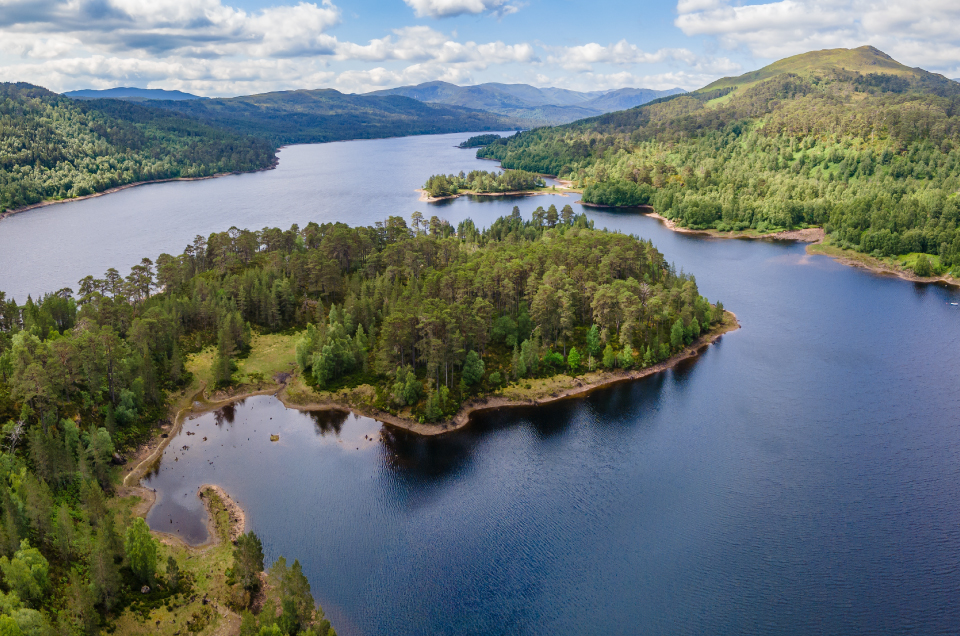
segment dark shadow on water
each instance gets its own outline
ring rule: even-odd
[[[664,384],[667,380],[667,372],[661,372],[639,380],[623,382],[606,388],[595,391],[588,396],[587,401],[597,417],[598,423],[607,426],[615,424],[622,424],[631,425],[642,422],[642,418],[624,417],[624,413],[636,413],[641,414],[650,410],[659,410],[658,404]]]
[[[385,449],[385,462],[388,468],[404,480],[439,482],[462,472],[471,460],[476,440],[474,435],[461,431],[438,437],[424,437],[396,428],[385,426],[381,435],[381,439]]]
[[[332,410],[311,411],[307,412],[308,416],[313,420],[315,427],[315,432],[322,437],[332,433],[338,437],[350,413],[346,411]]]
[[[225,422],[230,424],[234,423],[237,408],[243,406],[245,402],[245,399],[241,399],[224,406],[214,411],[214,419],[216,426],[221,427]]]

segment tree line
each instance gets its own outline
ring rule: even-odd
[[[768,231],[821,224],[838,246],[878,256],[894,256],[918,252],[930,255],[934,271],[960,268],[960,240],[956,194],[960,187],[960,88],[936,77],[900,78],[878,74],[838,73],[811,78],[786,73],[721,100],[715,95],[689,94],[561,127],[524,132],[481,149],[477,156],[502,160],[503,166],[560,175],[584,188],[584,202],[620,206],[651,205],[661,214],[693,229]]]
[[[498,140],[501,139],[501,135],[497,134],[483,134],[481,135],[473,136],[462,142],[457,146],[460,148],[475,148],[485,146]]]

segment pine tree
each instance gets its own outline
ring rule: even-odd
[[[616,364],[616,358],[612,346],[609,344],[607,344],[603,351],[603,355],[602,362],[603,366],[608,369],[612,369]]]
[[[481,380],[484,373],[484,364],[481,358],[475,351],[471,350],[467,355],[462,370],[462,378],[465,384],[469,386],[475,385]]]
[[[181,574],[179,566],[175,558],[171,555],[169,556],[167,561],[166,576],[167,584],[170,589],[175,592],[179,590]]]
[[[527,371],[524,359],[520,354],[518,347],[514,344],[511,365],[511,374],[513,379],[516,380],[525,376]]]
[[[593,324],[586,334],[587,351],[591,355],[599,355],[602,351],[602,345],[600,337],[600,331],[598,325]]]
[[[252,530],[238,537],[233,551],[234,563],[234,571],[242,586],[249,590],[257,589],[260,581],[259,576],[263,570],[264,562],[262,543]]]
[[[137,516],[126,531],[125,544],[125,550],[131,569],[141,582],[148,585],[152,585],[156,573],[158,554],[158,542],[151,534],[149,528],[143,518]]]
[[[671,327],[670,343],[673,350],[678,350],[683,346],[685,333],[684,327],[681,319],[678,318]]]
[[[68,508],[65,504],[61,504],[58,508],[55,521],[54,536],[54,544],[61,559],[65,562],[69,563],[71,557],[74,549],[75,534],[74,523]]]

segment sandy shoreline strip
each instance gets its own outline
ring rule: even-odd
[[[246,526],[246,516],[243,510],[219,485],[205,484],[199,487],[197,494],[202,501],[208,516],[208,534],[216,537],[217,531],[214,521],[214,516],[210,508],[211,503],[210,498],[211,493],[215,494],[221,501],[229,516],[229,540],[232,544],[243,534]]]

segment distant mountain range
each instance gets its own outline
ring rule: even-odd
[[[120,99],[130,101],[165,100],[189,100],[204,99],[198,96],[176,90],[146,89],[131,87],[118,87],[109,89],[100,90],[88,89],[65,92],[64,96],[74,99]]]
[[[603,91],[581,92],[557,88],[540,88],[523,84],[488,83],[471,86],[459,86],[445,82],[435,81],[416,85],[376,91],[366,95],[401,95],[423,102],[458,106],[486,111],[526,121],[528,125],[561,124],[610,112],[632,108],[659,98],[685,92],[680,87],[661,91],[641,88],[625,88]]]
[[[242,133],[267,138],[277,145],[441,133],[509,130],[522,126],[519,120],[492,113],[452,105],[427,103],[399,95],[365,95],[345,94],[333,89],[283,91],[230,98],[216,98],[189,100],[159,100],[150,102],[149,106],[173,111],[199,119],[209,124]]]
[[[346,116],[355,114],[352,107],[339,108],[349,102],[360,106],[359,112],[370,112],[371,100],[400,97],[449,109],[443,112],[448,119],[453,113],[449,108],[460,109],[457,114],[464,117],[468,111],[484,111],[498,117],[503,127],[553,125],[566,123],[611,112],[628,109],[664,97],[685,92],[680,87],[661,91],[641,88],[625,88],[602,91],[581,92],[557,88],[538,88],[530,85],[493,83],[465,86],[436,81],[413,86],[401,87],[357,95],[349,95],[330,89],[287,91],[231,98],[206,98],[175,90],[150,89],[123,87],[100,90],[88,89],[65,92],[64,96],[79,100],[110,99],[143,102],[219,102],[220,106],[214,104],[174,107],[170,104],[162,107],[187,112],[205,119],[217,118],[230,109],[230,119],[250,119],[252,111],[240,115],[240,103],[260,103],[260,108],[288,110],[292,114],[304,115],[306,111],[327,115],[336,110]],[[275,138],[290,142],[285,131],[274,130]],[[246,128],[234,121],[227,126],[235,129]],[[297,103],[289,108],[279,105],[290,100]],[[474,130],[489,130],[488,121]],[[322,140],[312,135],[311,140]],[[224,109],[229,102],[233,107]]]

